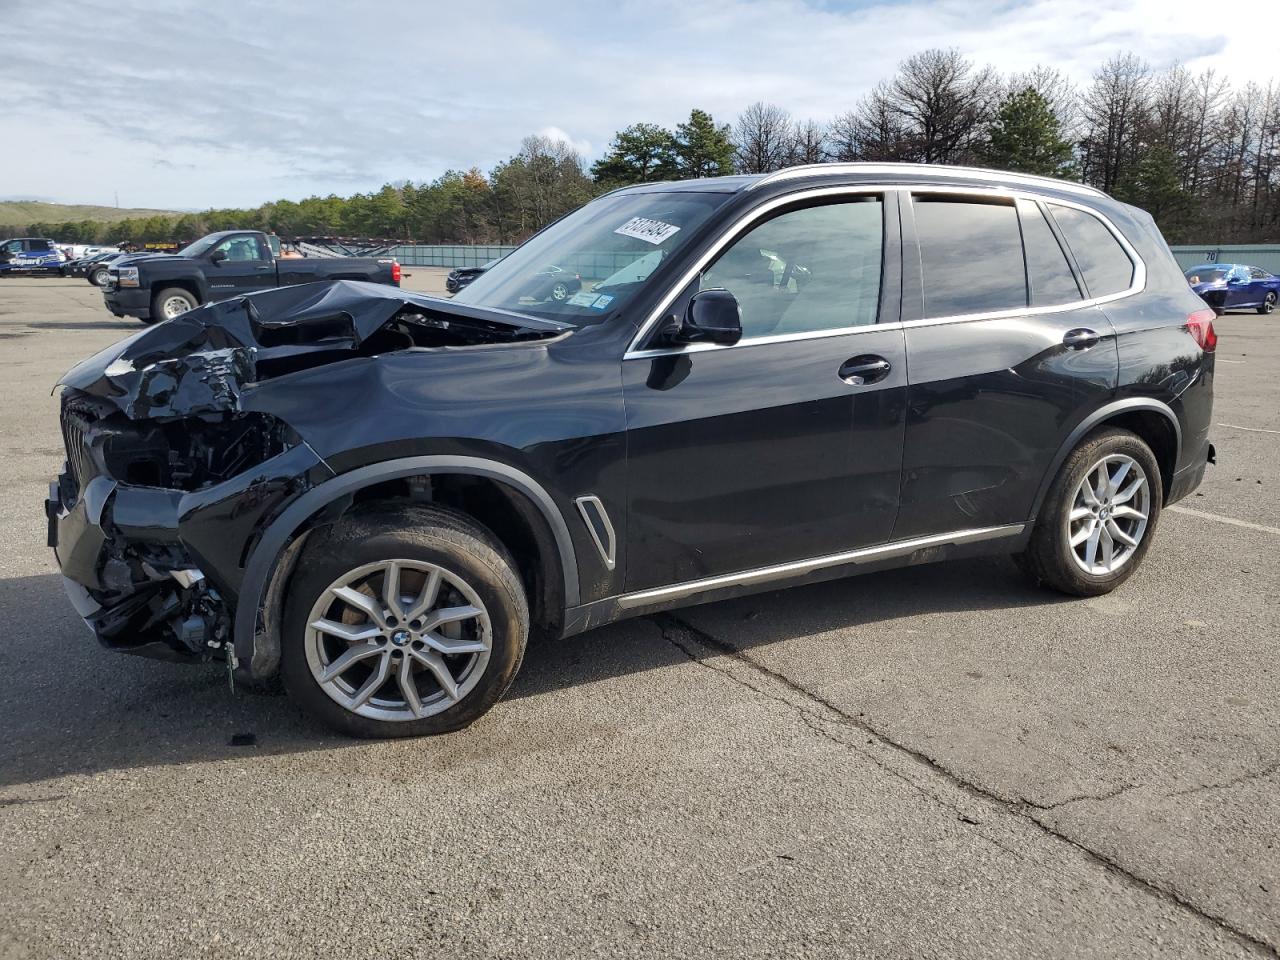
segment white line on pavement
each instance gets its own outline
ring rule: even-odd
[[[1173,505],[1165,508],[1169,511],[1240,527],[1255,530],[1280,536],[1280,528],[1258,524],[1208,512],[1204,512],[1177,505]]]
[[[1223,358],[1217,358],[1216,362],[1227,363],[1235,363],[1242,364],[1247,361],[1241,360],[1235,360]]]
[[[1246,431],[1280,435],[1280,430],[1274,430],[1262,428],[1255,428],[1221,422],[1217,425],[1234,429],[1238,429]]]

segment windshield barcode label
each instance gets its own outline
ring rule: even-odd
[[[657,245],[662,243],[667,239],[679,231],[680,227],[660,221],[641,217],[635,217],[615,230],[616,234],[631,237]]]

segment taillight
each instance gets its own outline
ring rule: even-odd
[[[1216,348],[1217,338],[1213,323],[1216,313],[1211,309],[1206,309],[1190,314],[1187,319],[1186,328],[1200,348],[1206,352],[1214,352]]]
[[[392,282],[399,284],[401,281],[401,266],[398,261],[393,261],[391,273]]]

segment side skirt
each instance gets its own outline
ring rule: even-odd
[[[979,528],[877,545],[831,555],[749,570],[629,593],[574,607],[566,611],[563,635],[570,636],[614,621],[676,607],[717,601],[783,587],[841,578],[863,573],[968,556],[1018,552],[1030,534],[1031,524],[1021,523],[995,527]]]

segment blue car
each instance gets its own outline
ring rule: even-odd
[[[63,256],[52,240],[45,238],[17,238],[0,242],[0,272],[57,272],[63,261]]]
[[[1220,315],[1227,310],[1253,308],[1260,314],[1268,314],[1273,311],[1280,296],[1280,278],[1254,266],[1226,263],[1211,263],[1194,267],[1184,273],[1192,290]]]

